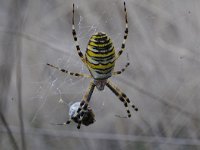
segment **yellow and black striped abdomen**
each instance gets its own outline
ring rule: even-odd
[[[113,44],[111,40],[106,34],[101,32],[97,32],[96,34],[92,35],[92,36],[89,41],[85,56],[86,56],[86,60],[88,68],[90,72],[94,79],[99,80],[105,79],[109,78],[112,74],[113,69],[115,64],[115,50]]]

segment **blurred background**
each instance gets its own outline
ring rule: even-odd
[[[84,54],[90,36],[98,31],[106,32],[113,40],[116,50],[119,51],[122,43],[125,26],[125,21],[122,0],[33,0],[0,0],[0,150],[7,150],[46,150],[63,149],[80,150],[108,150],[112,149],[119,150],[200,150],[200,76],[200,46],[199,42],[200,36],[200,0],[126,0],[129,25],[129,34],[126,44],[126,50],[116,63],[116,70],[121,69],[127,62],[126,52],[128,53],[131,64],[124,73],[110,79],[124,92],[139,109],[138,113],[131,109],[132,118],[127,118],[122,117],[127,115],[124,106],[112,92],[107,87],[102,93],[95,89],[90,104],[95,113],[96,122],[89,126],[83,126],[78,130],[75,123],[64,126],[57,126],[52,124],[65,122],[68,118],[69,106],[74,103],[81,100],[89,84],[90,79],[72,77],[45,65],[49,63],[74,72],[89,73],[78,57],[72,35],[72,4],[75,3],[75,25],[80,46]]]

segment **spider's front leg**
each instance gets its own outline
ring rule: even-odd
[[[116,60],[119,58],[125,49],[125,43],[128,36],[128,18],[127,17],[126,4],[124,0],[124,5],[125,19],[125,24],[126,22],[125,26],[124,37],[123,43],[122,41],[121,49],[116,56]]]
[[[72,32],[73,38],[76,44],[76,48],[79,56],[82,61],[85,65],[87,65],[86,62],[85,58],[82,52],[81,51],[78,41],[78,40],[75,28],[74,17],[74,11],[75,13],[74,8],[74,3],[73,6],[73,10],[72,25]]]
[[[71,115],[71,119],[75,122],[79,124],[78,125],[77,128],[80,129],[81,124],[83,124],[87,126],[88,125],[94,123],[95,119],[94,120],[95,116],[92,110],[89,106],[90,105],[88,105],[93,92],[95,87],[94,81],[91,81],[87,91],[86,90],[86,94],[84,95],[83,99],[80,103],[80,104],[79,108],[78,108],[76,113],[72,116]]]

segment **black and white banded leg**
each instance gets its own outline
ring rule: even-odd
[[[116,59],[118,59],[125,49],[125,43],[128,36],[128,24],[127,13],[126,8],[126,4],[124,1],[124,6],[125,18],[126,26],[125,24],[126,27],[124,33],[124,37],[121,47],[121,49],[116,56]]]
[[[128,108],[128,104],[130,104],[132,108],[136,111],[138,111],[138,107],[137,109],[136,106],[130,102],[129,98],[127,97],[125,93],[124,93],[116,86],[110,81],[107,81],[107,82],[106,86],[118,97],[121,102],[123,102],[127,112],[129,118],[130,116],[131,118],[131,114],[129,109]]]
[[[75,115],[75,119],[79,118],[78,119],[78,123],[77,121],[78,125],[77,128],[80,129],[81,124],[87,125],[88,123],[88,125],[94,122],[95,121],[94,117],[95,117],[93,112],[91,108],[89,106],[89,102],[93,93],[93,92],[95,88],[95,86],[94,81],[91,81],[89,86],[87,90],[85,95],[84,96],[82,101],[81,102],[79,107],[77,111],[77,115]],[[88,119],[85,118],[89,117],[88,118]]]
[[[56,69],[62,72],[72,76],[80,77],[91,78],[91,75],[90,75],[79,73],[70,72],[64,69],[62,69],[56,66],[49,64],[47,64],[47,65]]]
[[[74,3],[73,5],[73,11],[72,24],[72,32],[73,38],[76,44],[76,48],[79,56],[84,64],[86,64],[86,61],[84,56],[80,49],[80,46],[79,46],[76,32],[74,22]]]
[[[126,69],[130,64],[128,54],[127,52],[127,61],[128,61],[125,66],[125,68],[124,66],[121,70],[117,71],[115,71],[111,74],[114,75],[118,75],[124,72]]]
[[[126,69],[130,64],[129,61],[125,66],[125,67],[118,71],[113,72],[113,75],[118,75],[124,72]]]

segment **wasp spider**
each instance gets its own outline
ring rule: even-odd
[[[73,73],[50,64],[46,64],[69,75],[80,77],[92,78],[91,79],[89,86],[84,96],[77,109],[75,114],[70,116],[70,119],[66,123],[60,124],[63,125],[69,124],[71,120],[75,121],[78,125],[77,128],[79,129],[82,124],[88,125],[94,122],[94,116],[93,112],[89,106],[89,102],[95,87],[100,91],[104,90],[104,87],[107,86],[119,99],[124,105],[127,111],[128,117],[131,117],[130,109],[129,111],[128,106],[129,104],[135,111],[139,110],[130,101],[126,94],[122,92],[119,88],[110,81],[109,78],[114,75],[118,75],[125,71],[125,69],[130,65],[129,61],[124,68],[119,71],[114,71],[115,62],[120,56],[123,52],[125,48],[125,44],[128,34],[128,22],[127,18],[126,5],[124,1],[124,5],[125,19],[126,27],[124,33],[124,39],[121,46],[121,50],[116,54],[113,44],[111,40],[108,35],[103,32],[98,32],[91,36],[86,50],[85,57],[80,49],[78,42],[75,28],[74,23],[74,3],[73,6],[72,29],[72,33],[76,46],[77,52],[80,58],[85,65],[89,69],[90,75],[85,74]]]

